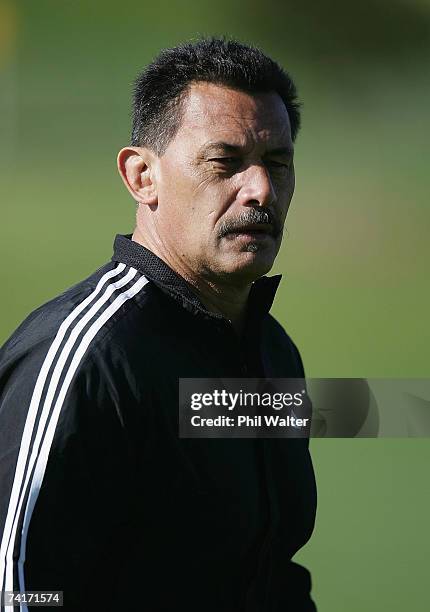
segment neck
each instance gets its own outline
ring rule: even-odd
[[[240,336],[243,332],[246,314],[247,302],[252,283],[236,284],[229,283],[221,279],[208,279],[201,275],[197,274],[187,267],[180,261],[174,257],[160,245],[159,249],[156,244],[151,244],[143,237],[141,232],[136,229],[133,234],[132,239],[150,250],[161,259],[188,282],[192,289],[209,312],[222,315],[231,322],[237,334]]]
[[[194,279],[187,278],[188,281],[195,290],[198,296],[208,311],[221,315],[230,320],[235,330],[239,336],[243,333],[246,315],[247,303],[251,285],[240,287],[234,287],[219,283],[210,282],[203,279]]]

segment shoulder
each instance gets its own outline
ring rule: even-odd
[[[126,328],[131,335],[136,329],[136,313],[141,313],[145,298],[141,295],[149,284],[142,274],[124,264],[108,263],[90,276],[32,312],[11,336],[0,351],[0,416],[3,423],[0,433],[0,447],[24,431],[24,427],[37,429],[37,423],[49,420],[56,432],[56,440],[68,439],[77,429],[95,432],[100,422],[112,432],[121,430],[124,418],[135,419],[133,407],[141,401],[143,385],[136,385],[128,364],[127,347],[121,344],[119,338]],[[137,296],[142,298],[138,305]]]
[[[90,276],[76,284],[31,312],[12,334],[0,350],[0,362],[19,361],[30,353],[42,350],[53,343],[60,344],[71,336],[80,336],[84,343],[101,331],[111,330],[112,326],[133,304],[134,300],[149,281],[133,268],[114,262],[109,262],[100,268]]]
[[[102,379],[109,380],[108,370],[115,370],[115,381],[119,380],[124,369],[126,346],[121,341],[121,337],[135,334],[139,321],[142,332],[142,323],[147,317],[142,317],[142,308],[151,293],[148,279],[132,267],[110,261],[88,277],[38,308],[27,317],[6,342],[0,351],[0,395],[10,397],[12,388],[15,399],[14,404],[27,405],[41,380],[52,380],[55,372],[61,383],[64,377],[66,382],[83,372],[87,378],[83,386],[88,390],[88,376],[94,381]]]

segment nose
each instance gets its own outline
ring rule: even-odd
[[[238,199],[240,203],[245,205],[250,204],[262,206],[269,206],[274,204],[276,200],[276,193],[269,173],[266,167],[262,164],[254,164],[248,167],[246,171],[242,173],[243,181],[242,185],[238,194]]]

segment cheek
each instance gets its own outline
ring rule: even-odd
[[[199,167],[194,167],[186,163],[177,163],[172,155],[168,160],[163,159],[159,169],[158,184],[158,193],[160,212],[164,222],[176,229],[176,238],[187,242],[195,241],[199,235],[203,240],[212,234],[214,228],[219,220],[235,201],[240,188],[239,179],[235,176],[230,177],[220,176],[212,170]]]
[[[293,195],[295,187],[295,174],[293,168],[284,176],[279,178],[279,179],[275,185],[275,189],[278,194],[278,198],[282,201],[290,201]]]
[[[294,173],[287,178],[285,176],[283,180],[279,181],[275,186],[275,190],[277,194],[277,209],[278,209],[281,222],[283,224],[286,218],[292,198],[294,193],[295,185]]]
[[[290,185],[291,193],[293,193],[295,188],[295,168],[293,163],[290,170]]]
[[[182,168],[180,164],[170,161],[161,165],[157,179],[157,187],[159,202],[161,206],[173,204],[178,201],[182,201],[185,199],[189,198],[190,190],[190,180],[184,168]]]
[[[202,198],[211,197],[219,195],[221,196],[228,191],[228,186],[231,181],[228,177],[223,176],[208,164],[196,168],[194,178],[194,196],[197,198]]]

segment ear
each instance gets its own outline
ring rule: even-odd
[[[146,148],[140,147],[125,147],[118,152],[117,161],[117,166],[122,179],[126,187],[135,201],[140,204],[153,205],[158,203],[158,197],[155,179],[154,164],[156,160],[156,156],[153,152]]]

